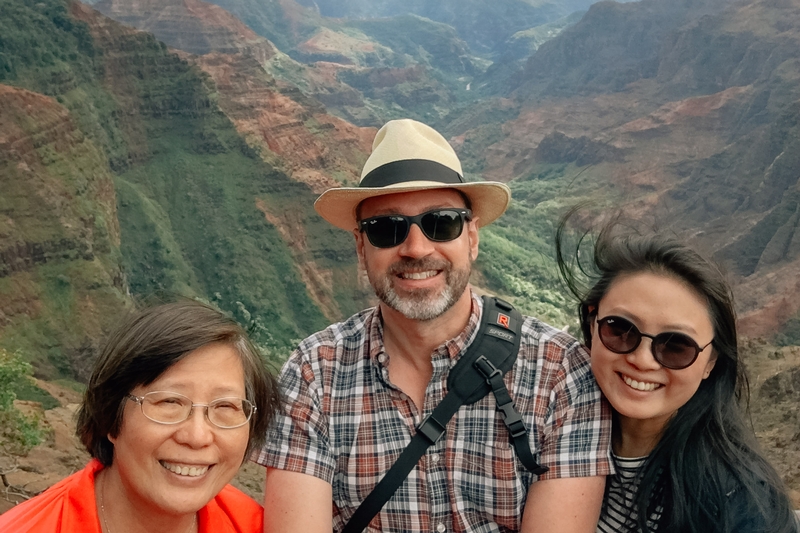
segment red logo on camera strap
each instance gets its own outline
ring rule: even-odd
[[[510,317],[507,315],[500,313],[498,313],[497,322],[497,324],[502,326],[506,328],[506,329],[510,329]]]

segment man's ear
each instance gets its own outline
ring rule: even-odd
[[[470,251],[470,257],[472,261],[475,261],[477,258],[479,250],[479,242],[478,217],[474,217],[471,221],[467,222],[467,232],[469,241]]]
[[[364,234],[356,228],[353,233],[355,239],[357,256],[358,258],[358,265],[360,269],[364,270],[366,269],[364,255]]]

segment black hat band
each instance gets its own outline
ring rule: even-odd
[[[462,176],[452,169],[435,161],[418,159],[395,161],[379,166],[368,173],[359,183],[359,187],[376,188],[408,182],[417,181],[427,181],[454,184],[464,183]]]

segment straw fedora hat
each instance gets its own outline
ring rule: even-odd
[[[358,187],[331,188],[318,197],[314,205],[317,212],[326,220],[335,226],[348,231],[357,229],[356,208],[365,199],[382,195],[432,189],[454,188],[460,191],[469,198],[474,216],[478,217],[479,226],[487,225],[504,213],[510,200],[510,191],[506,184],[498,182],[465,182],[460,162],[454,151],[442,135],[427,125],[410,119],[388,121],[378,132],[373,142],[372,152],[364,166]]]

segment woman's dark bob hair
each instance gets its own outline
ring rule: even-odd
[[[257,409],[250,421],[248,446],[245,457],[265,443],[267,430],[280,404],[280,394],[276,380],[265,369],[258,351],[244,331],[235,321],[207,305],[188,298],[148,307],[126,318],[110,336],[94,366],[78,416],[77,434],[91,455],[106,466],[112,465],[114,455],[114,447],[107,437],[120,435],[125,397],[137,386],[150,384],[172,366],[195,350],[211,343],[222,343],[233,347],[240,356],[244,372],[246,397]]]

